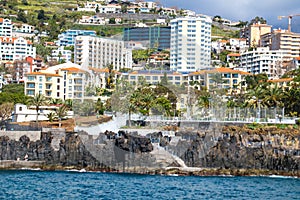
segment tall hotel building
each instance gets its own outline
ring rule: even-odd
[[[171,70],[182,72],[192,72],[211,67],[210,66],[211,54],[211,28],[212,20],[207,16],[196,16],[198,17],[193,17],[177,18],[171,21],[171,40],[170,51],[171,49],[170,58]]]
[[[123,41],[103,38],[88,36],[77,36],[75,41],[74,54],[74,62],[79,65],[85,68],[89,67],[102,69],[106,67],[107,65],[112,64],[115,70],[119,70],[122,68],[132,68],[132,54],[131,50],[126,49]]]

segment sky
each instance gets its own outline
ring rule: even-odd
[[[288,19],[284,18],[278,21],[278,16],[285,16],[295,14],[300,14],[300,0],[158,0],[165,7],[170,7],[175,6],[179,8],[187,9],[192,10],[199,14],[203,14],[211,16],[219,15],[223,18],[235,21],[250,21],[257,16],[262,17],[267,20],[267,23],[275,28],[287,29],[288,23]],[[300,16],[295,16],[292,20],[292,31],[300,33]]]

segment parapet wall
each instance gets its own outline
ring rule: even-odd
[[[20,137],[24,135],[26,135],[29,139],[30,137],[30,141],[36,141],[41,139],[41,131],[0,131],[0,136],[7,136],[12,140],[14,140],[19,141]]]

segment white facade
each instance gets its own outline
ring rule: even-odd
[[[157,3],[155,2],[147,1],[143,2],[145,1],[141,2],[138,2],[138,6],[141,7],[145,7],[151,9],[153,9],[157,7]]]
[[[64,63],[64,64],[53,66],[39,72],[33,72],[26,74],[25,79],[25,94],[29,96],[33,96],[38,93],[45,95],[46,98],[63,99],[61,100],[72,99],[80,99],[84,98],[86,85],[91,82],[91,74],[88,70],[84,70],[79,66],[75,64],[71,63]]]
[[[103,5],[99,2],[86,2],[83,8],[79,7],[76,9],[79,11],[96,12],[97,7],[99,12],[100,13],[120,13],[121,11],[121,5],[112,4],[104,5]]]
[[[231,50],[240,52],[244,52],[249,46],[247,44],[247,40],[242,38],[230,38],[229,40],[231,48]]]
[[[72,56],[72,51],[70,50],[65,50],[63,46],[62,46],[55,50],[52,50],[51,56],[49,56],[47,57],[48,61],[51,60],[61,61],[64,60],[66,62],[71,62]]]
[[[241,59],[240,70],[241,70],[254,74],[259,74],[263,73],[267,74],[268,78],[271,79],[278,79],[285,71],[283,68],[284,57],[288,54],[288,51],[280,50],[271,50],[270,51],[268,47],[260,47],[253,51],[248,51],[241,54]]]
[[[32,45],[31,41],[25,39],[21,37],[17,38],[9,37],[0,37],[0,60],[4,61],[8,61],[23,60],[27,57],[30,56],[34,58],[36,57],[36,48]]]
[[[76,38],[74,52],[74,62],[79,65],[83,67],[89,67],[101,69],[106,67],[107,65],[112,64],[115,70],[119,70],[122,68],[132,68],[132,54],[131,50],[126,49],[123,41],[103,38],[87,36],[78,36]]]
[[[79,23],[82,24],[95,24],[104,25],[109,23],[109,18],[100,17],[96,16],[82,16],[82,19],[79,20]]]
[[[211,25],[212,21],[210,17],[204,16],[197,17],[193,17],[179,18],[171,20],[171,45],[170,49],[171,51],[170,56],[171,70],[182,72],[193,72],[202,69],[210,67],[211,51]]]
[[[12,30],[13,26],[11,20],[2,18],[0,18],[0,36],[2,36],[11,37],[12,35]]]
[[[29,24],[24,24],[14,23],[13,26],[13,31],[16,32],[27,33],[31,33],[31,34],[33,33],[35,29],[34,26],[28,25]]]
[[[37,114],[35,106],[26,107],[28,106],[21,104],[16,104],[14,110],[13,121],[16,122],[26,122],[35,121],[37,116]],[[46,116],[50,113],[55,113],[56,110],[60,108],[56,106],[41,106],[39,111],[38,112],[38,121],[43,121],[48,120],[50,119]],[[74,114],[74,112],[72,111],[67,111],[65,118],[72,118]]]

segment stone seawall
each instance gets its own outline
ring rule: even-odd
[[[0,136],[8,136],[11,140],[15,140],[17,141],[19,140],[21,136],[26,135],[30,140],[31,141],[36,141],[40,139],[41,137],[41,131],[0,131]]]
[[[0,167],[16,168],[32,164],[36,167],[47,169],[67,169],[71,168],[106,171],[119,171],[153,173],[168,173],[168,171],[191,171],[195,174],[203,175],[202,171],[197,174],[194,169],[203,170],[208,174],[215,171],[216,175],[225,171],[231,171],[237,174],[241,172],[246,175],[254,171],[266,174],[271,173],[295,176],[300,176],[300,130],[292,127],[281,129],[274,127],[252,129],[236,126],[220,126],[214,124],[207,127],[198,127],[193,130],[177,131],[170,136],[158,132],[141,136],[120,131],[116,133],[109,131],[95,135],[90,135],[84,131],[71,133],[60,130],[42,130],[39,138],[33,133],[20,132],[16,134],[12,132],[3,132],[0,136]]]

